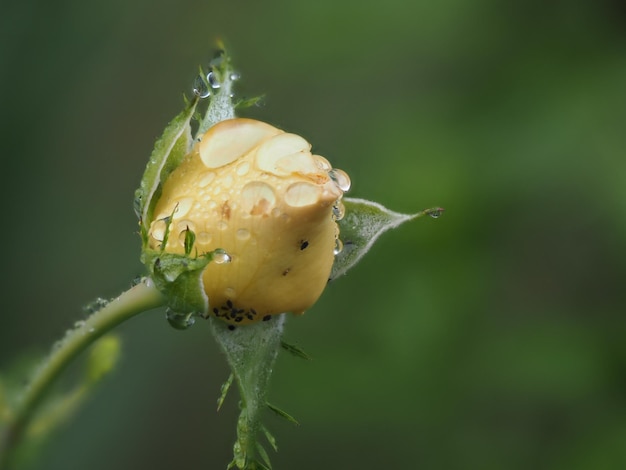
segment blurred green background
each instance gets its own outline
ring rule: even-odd
[[[626,469],[626,259],[623,248],[626,230],[626,9],[617,0],[336,1],[116,1],[103,2],[29,0],[3,3],[0,18],[0,70],[2,306],[0,371],[22,353],[44,352],[81,315],[81,306],[98,296],[114,297],[142,272],[132,198],[155,139],[180,107],[200,64],[207,66],[217,37],[227,41],[240,73],[239,96],[267,95],[264,106],[245,113],[306,137],[317,151],[353,177],[352,196],[373,199],[404,213],[438,205],[448,209],[441,220],[421,219],[384,236],[359,266],[333,285],[304,317],[290,319],[286,336],[315,357],[309,363],[284,355],[279,358],[269,398],[300,420],[299,429],[268,416],[281,451],[272,457],[276,469],[412,468],[427,469]],[[231,455],[237,407],[234,394],[219,414],[214,404],[228,371],[204,323],[182,333],[169,327],[161,311],[136,318],[120,329],[124,342],[123,360],[74,418],[47,444],[35,469],[184,468],[224,468]]]

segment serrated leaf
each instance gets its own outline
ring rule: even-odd
[[[367,253],[378,237],[388,230],[395,228],[403,223],[425,215],[438,216],[443,209],[439,208],[427,209],[418,213],[410,215],[394,212],[375,202],[354,198],[344,198],[345,214],[344,218],[338,222],[340,229],[340,237],[343,242],[343,250],[335,258],[330,277],[333,280],[344,274],[352,267]]]

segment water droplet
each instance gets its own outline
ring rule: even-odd
[[[334,168],[328,172],[329,177],[334,181],[338,188],[345,192],[349,190],[351,186],[351,181],[347,173],[342,170]]]
[[[185,219],[178,221],[175,225],[175,229],[174,227],[170,227],[171,232],[176,232],[176,231],[180,232],[182,231],[189,230],[195,232],[196,230],[196,225],[190,220]]]
[[[150,229],[150,235],[157,241],[162,242],[164,238],[167,225],[165,219],[160,219],[153,222]]]
[[[81,328],[85,325],[85,321],[81,320],[74,322],[74,326],[76,329]]]
[[[433,218],[436,219],[440,217],[443,213],[444,211],[445,210],[441,208],[437,208],[435,209],[431,209],[427,211],[428,215]]]
[[[319,201],[321,194],[321,188],[313,184],[306,182],[297,182],[289,186],[286,191],[284,198],[286,204],[293,207],[301,207],[314,204]]]
[[[195,317],[190,313],[185,314],[175,312],[168,308],[166,311],[166,317],[170,325],[174,328],[180,330],[184,330],[192,326],[195,322]]]
[[[304,139],[298,135],[287,133],[282,133],[265,140],[257,150],[256,157],[256,162],[259,169],[266,172],[280,176],[287,176],[295,169],[291,168],[279,168],[278,161],[286,157],[284,164],[288,165],[291,157],[297,157],[299,153],[309,152],[310,148],[310,144]],[[309,166],[315,171],[317,167],[311,160]],[[304,173],[311,172],[308,168]],[[311,159],[309,154],[309,161]]]
[[[216,249],[213,253],[212,257],[212,261],[217,264],[221,264],[230,263],[232,259],[231,257],[225,250],[221,249]]]
[[[335,246],[333,251],[334,255],[337,255],[342,252],[344,246],[342,241],[338,238],[335,241]]]
[[[230,287],[229,287],[224,290],[224,295],[229,298],[232,299],[236,297],[236,293],[234,288]]]
[[[333,219],[336,221],[342,220],[344,218],[345,214],[345,208],[344,204],[340,201],[337,201],[333,206],[332,211],[333,209]]]
[[[239,176],[243,176],[247,174],[249,172],[250,168],[250,163],[246,161],[239,163],[236,169],[236,174]]]
[[[258,181],[253,181],[248,183],[242,188],[241,195],[241,203],[242,211],[249,213],[252,215],[263,215],[270,212],[276,203],[276,196],[273,188],[269,184]]]
[[[216,75],[213,71],[210,71],[207,75],[206,77],[209,85],[212,89],[218,89],[222,86],[221,85]]]
[[[203,188],[207,186],[214,180],[216,176],[214,172],[208,172],[200,179],[198,183],[199,187]]]
[[[230,80],[235,81],[239,80],[241,77],[241,75],[237,72],[231,72],[229,76]]]
[[[326,158],[319,155],[313,155],[313,157],[318,167],[322,170],[326,172],[330,171],[332,169],[332,165],[330,163]]]
[[[228,224],[226,221],[220,220],[222,221],[217,222],[217,226],[218,230],[224,231],[224,230],[228,229]]]
[[[200,232],[196,235],[196,239],[197,243],[205,245],[211,242],[212,238],[211,234],[207,232]]]
[[[83,306],[83,311],[88,314],[91,314],[96,312],[100,310],[108,305],[109,301],[103,298],[98,297],[93,301],[88,304],[84,307]]]
[[[206,98],[210,96],[210,91],[206,82],[202,76],[197,76],[193,83],[193,93],[200,98]]]
[[[141,219],[142,215],[142,211],[141,211],[143,199],[141,193],[140,195],[138,190],[137,192],[133,202],[133,208],[135,213],[137,217]]]
[[[236,233],[236,237],[240,240],[244,241],[249,239],[251,235],[249,230],[242,228],[240,229],[238,229]]]
[[[233,180],[233,176],[230,174],[228,174],[221,179],[221,183],[223,188],[228,189],[232,187],[234,181]]]

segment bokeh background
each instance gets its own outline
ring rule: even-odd
[[[0,18],[1,240],[2,253],[0,371],[22,354],[44,353],[81,315],[82,306],[98,296],[114,297],[142,272],[132,199],[155,138],[179,109],[199,66],[208,64],[217,38],[226,40],[242,76],[237,93],[242,97],[266,93],[264,105],[244,113],[308,137],[316,150],[353,176],[352,196],[374,199],[398,211],[409,212],[440,204],[448,210],[440,220],[421,219],[386,235],[350,274],[333,284],[305,317],[290,319],[286,337],[315,357],[308,363],[286,355],[279,357],[269,399],[300,419],[300,428],[267,416],[281,451],[272,457],[276,469],[412,468],[421,469],[626,469],[626,255],[626,7],[616,0],[290,1],[25,1],[3,3]],[[231,456],[237,406],[234,394],[218,414],[214,403],[228,371],[204,323],[182,333],[169,327],[161,311],[136,318],[119,329],[125,343],[121,363],[73,418],[47,444],[33,469],[224,468]]]

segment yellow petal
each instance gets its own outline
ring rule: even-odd
[[[285,133],[265,123],[248,119],[235,119],[220,123],[209,130],[184,161],[165,182],[149,235],[151,248],[159,248],[163,240],[164,219],[173,214],[166,251],[184,254],[184,236],[188,227],[196,234],[195,249],[199,255],[221,248],[228,254],[227,262],[211,262],[203,273],[204,287],[209,299],[211,313],[231,323],[243,324],[270,318],[274,314],[289,312],[302,313],[319,298],[327,282],[334,259],[334,251],[338,230],[333,214],[333,205],[337,204],[344,193],[328,174],[332,170],[326,158],[311,155],[309,142],[296,135]]]

